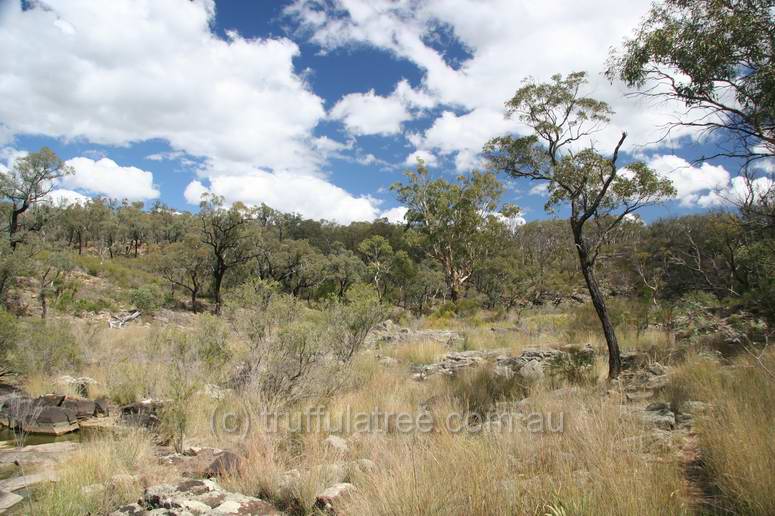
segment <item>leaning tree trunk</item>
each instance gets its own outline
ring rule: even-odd
[[[611,322],[608,310],[605,301],[594,274],[593,265],[589,259],[589,253],[586,244],[583,239],[580,228],[573,228],[574,238],[580,261],[580,266],[594,307],[602,326],[603,331],[606,341],[609,357],[609,379],[614,379],[618,377],[621,370],[621,358],[618,342],[613,325]]]

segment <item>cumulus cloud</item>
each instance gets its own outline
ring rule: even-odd
[[[74,204],[86,205],[89,201],[90,197],[76,191],[65,189],[55,189],[45,196],[44,201],[54,206],[61,207],[65,207]]]
[[[91,193],[117,199],[142,200],[158,198],[160,193],[153,183],[154,179],[152,173],[132,166],[123,167],[118,165],[115,161],[105,158],[94,160],[84,157],[77,157],[67,161],[66,164],[74,169],[75,173],[59,180],[59,185],[67,189],[82,190]]]
[[[670,179],[676,190],[676,197],[681,205],[688,207],[697,205],[702,198],[710,193],[726,189],[730,184],[731,175],[724,167],[704,163],[699,166],[694,166],[684,159],[675,155],[658,155],[648,160],[648,165],[663,177]]]
[[[376,200],[367,196],[356,197],[319,177],[284,173],[257,172],[250,176],[230,176],[222,175],[211,178],[208,186],[197,180],[190,182],[184,193],[186,200],[193,204],[198,204],[203,193],[212,193],[223,197],[227,203],[241,201],[251,205],[265,204],[280,211],[299,213],[307,218],[332,220],[345,224],[355,221],[371,221],[380,215]]]
[[[461,153],[455,161],[459,170],[477,165],[476,156],[485,140],[507,131],[519,130],[519,123],[503,121],[503,102],[512,96],[526,76],[546,81],[552,74],[588,70],[591,82],[586,93],[609,102],[617,112],[611,128],[596,137],[601,146],[613,145],[624,128],[630,133],[629,146],[657,141],[662,134],[659,128],[680,106],[669,104],[651,105],[645,110],[643,100],[625,98],[622,84],[610,84],[601,76],[609,50],[631,32],[650,6],[650,0],[617,3],[603,0],[584,2],[516,2],[512,0],[429,0],[417,2],[395,2],[388,0],[297,0],[285,10],[323,51],[357,45],[369,45],[413,62],[424,72],[423,83],[414,92],[426,99],[426,104],[450,106],[465,114],[459,116],[450,111],[444,112],[415,144],[422,150],[437,149],[444,154]],[[456,67],[429,42],[442,30],[452,34],[471,55]],[[674,137],[685,135],[688,131],[678,131]]]
[[[0,3],[0,96],[15,101],[0,103],[0,139],[7,134],[41,134],[56,138],[75,139],[108,145],[126,145],[150,139],[166,139],[173,151],[149,156],[151,160],[199,158],[198,162],[188,161],[205,183],[210,178],[213,189],[222,189],[232,200],[269,200],[276,208],[307,212],[312,216],[352,220],[377,215],[376,205],[370,198],[353,196],[329,182],[319,170],[327,157],[346,150],[349,144],[312,136],[315,127],[326,115],[322,101],[294,68],[293,59],[299,55],[299,45],[286,38],[247,39],[232,31],[224,40],[211,31],[216,9],[214,0],[114,0],[105,3],[82,0],[50,0],[23,8],[18,0]],[[142,171],[102,161],[78,161],[78,175],[63,182],[62,189],[81,189],[112,196],[146,198],[158,197],[150,175]],[[424,103],[425,99],[404,86],[386,108],[389,113],[395,111],[393,104]],[[400,109],[398,123],[387,117],[377,122],[377,131],[390,131],[405,118]],[[370,121],[357,118],[349,117],[354,127],[371,130]],[[337,213],[318,210],[331,195]],[[190,186],[186,198],[199,203]]]
[[[405,165],[412,167],[416,166],[418,164],[418,160],[422,160],[426,166],[433,167],[437,165],[438,161],[437,157],[432,153],[428,151],[422,150],[417,150],[408,155],[405,161]]]
[[[394,96],[384,97],[376,95],[373,89],[366,93],[354,93],[346,95],[333,107],[330,114],[331,118],[342,121],[350,133],[357,135],[387,135],[401,133],[401,123],[411,119],[411,115],[400,99]]]
[[[403,206],[399,206],[386,210],[381,213],[381,217],[386,218],[390,222],[396,224],[402,224],[405,222],[404,218],[409,209]]]

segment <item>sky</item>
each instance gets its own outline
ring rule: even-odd
[[[115,0],[0,0],[0,174],[26,153],[48,145],[76,171],[57,183],[53,196],[61,202],[74,202],[97,196],[164,204],[179,210],[196,210],[203,193],[222,195],[228,203],[266,204],[279,210],[342,223],[384,217],[399,222],[405,211],[389,189],[422,157],[433,174],[450,179],[482,166],[479,154],[485,141],[497,135],[526,132],[519,121],[505,118],[503,106],[528,76],[542,82],[554,74],[585,70],[590,78],[585,94],[607,101],[616,113],[608,129],[595,137],[598,150],[612,149],[622,130],[628,131],[624,160],[641,159],[675,183],[677,199],[644,211],[645,220],[722,207],[743,185],[732,162],[691,163],[698,157],[713,154],[714,141],[685,129],[664,140],[662,127],[681,107],[632,97],[624,86],[602,77],[610,49],[621,45],[648,10],[650,0],[523,1],[519,0]],[[540,185],[500,178],[506,186],[504,201],[518,204],[526,221],[545,218],[546,192]]]

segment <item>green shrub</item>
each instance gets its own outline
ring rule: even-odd
[[[553,381],[562,380],[574,385],[589,385],[595,383],[594,370],[594,355],[591,350],[574,346],[566,348],[566,353],[556,355],[551,359],[548,365],[549,374]]]
[[[206,314],[200,317],[199,321],[192,337],[192,344],[197,354],[198,359],[205,363],[209,370],[219,370],[231,357],[231,352],[228,345],[229,330],[222,318]]]
[[[68,322],[55,320],[31,320],[22,325],[19,329],[18,346],[10,353],[9,362],[17,372],[27,375],[41,373],[49,375],[58,372],[73,371],[81,365],[82,359],[81,351]]]
[[[153,284],[145,285],[130,291],[129,296],[130,303],[136,308],[144,312],[154,312],[161,307],[164,297],[159,287]]]

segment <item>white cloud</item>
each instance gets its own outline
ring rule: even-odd
[[[750,187],[744,177],[739,176],[732,178],[729,184],[722,189],[710,192],[697,198],[697,204],[702,207],[707,208],[723,206],[735,206],[739,205],[751,197],[752,192],[755,198],[759,198],[771,191],[775,187],[775,183],[770,178],[764,177],[760,177],[752,180]]]
[[[307,218],[332,220],[346,224],[357,220],[369,221],[379,216],[378,201],[368,196],[357,197],[334,185],[318,177],[284,173],[257,172],[249,176],[242,175],[238,176],[219,175],[211,178],[209,188],[199,181],[192,181],[187,187],[184,194],[189,203],[198,204],[203,193],[209,192],[223,197],[227,203],[241,201],[251,205],[265,204],[280,211],[299,213]]]
[[[682,206],[695,206],[703,196],[707,196],[710,192],[722,190],[728,188],[731,177],[730,173],[723,167],[704,163],[699,166],[695,166],[675,155],[658,155],[648,160],[648,165],[663,177],[670,179],[676,190],[676,197]]]
[[[112,160],[107,158],[103,158],[96,161],[85,157],[78,157],[67,161],[66,164],[74,169],[75,173],[59,180],[58,184],[63,188],[81,190],[91,193],[117,199],[140,200],[159,198],[159,190],[154,187],[152,173],[132,166],[122,167]]]
[[[401,124],[413,117],[397,96],[384,97],[376,95],[373,89],[366,93],[354,93],[346,95],[333,107],[330,114],[331,118],[342,121],[350,133],[357,135],[372,135],[376,134],[385,135],[395,134],[401,132]]]
[[[90,197],[75,191],[66,189],[55,189],[45,196],[44,201],[58,207],[65,207],[74,204],[86,205],[89,201]]]
[[[215,12],[212,0],[179,1],[127,0],[94,3],[87,0],[46,0],[46,6],[23,10],[17,0],[2,3],[0,20],[0,97],[16,99],[0,104],[0,119],[14,134],[43,134],[54,137],[81,138],[97,143],[115,145],[156,138],[168,140],[174,149],[211,159],[244,162],[263,167],[307,170],[318,161],[308,142],[310,132],[324,115],[322,102],[294,71],[292,59],[300,53],[297,45],[288,39],[245,39],[233,32],[226,41],[215,36],[209,28]]]
[[[624,128],[629,132],[628,148],[656,141],[662,134],[660,127],[681,107],[674,104],[646,105],[643,99],[625,98],[622,84],[611,84],[601,75],[610,49],[631,33],[650,6],[650,0],[639,0],[618,3],[605,0],[578,2],[516,2],[512,0],[434,0],[397,2],[389,0],[297,0],[286,10],[324,51],[365,44],[384,50],[415,63],[424,73],[423,83],[416,91],[427,98],[427,105],[446,105],[467,113],[459,117],[445,111],[415,145],[422,150],[438,149],[444,154],[463,153],[456,161],[459,170],[474,165],[482,144],[493,136],[520,128],[517,122],[503,122],[503,104],[529,75],[545,81],[553,74],[582,70],[589,71],[590,85],[586,93],[609,102],[617,113],[609,130],[596,137],[601,148],[612,146]],[[440,52],[427,43],[440,28],[448,29],[471,55],[457,67],[451,66]],[[455,124],[453,118],[462,118],[465,123]],[[685,135],[687,131],[677,131],[673,137]],[[659,145],[669,145],[669,139]]]
[[[0,141],[16,134],[37,134],[109,145],[126,145],[150,139],[167,140],[172,151],[149,156],[148,160],[182,159],[181,164],[194,168],[202,180],[212,179],[214,186],[222,183],[216,177],[225,175],[230,197],[244,200],[271,199],[280,207],[298,207],[299,196],[287,183],[303,184],[314,206],[334,191],[343,199],[336,217],[343,219],[362,217],[375,209],[367,198],[355,198],[329,182],[320,171],[326,159],[346,150],[350,145],[314,136],[314,129],[326,115],[322,99],[313,92],[292,62],[300,53],[298,45],[287,38],[245,38],[232,31],[224,40],[212,31],[216,3],[212,0],[113,0],[104,3],[85,0],[47,0],[22,10],[19,0],[0,2],[0,97],[15,101],[0,103]],[[402,85],[390,103],[427,104],[422,95]],[[128,195],[100,182],[77,185],[103,193]],[[146,181],[132,196],[155,196],[151,183]],[[263,177],[260,195],[253,192],[257,177]],[[353,123],[369,127],[369,120],[360,121],[356,115]],[[389,118],[379,130],[392,129]],[[310,209],[317,216],[333,216]]]
[[[401,224],[405,222],[404,217],[408,211],[408,207],[400,206],[383,211],[380,215],[382,218],[386,218],[390,222],[396,224]]]
[[[408,155],[405,161],[405,165],[412,167],[416,166],[418,162],[418,158],[422,160],[426,166],[433,167],[437,165],[438,161],[437,157],[433,153],[423,150],[418,150]]]
[[[546,182],[541,182],[531,187],[529,191],[529,195],[547,196],[548,190],[549,184]]]

